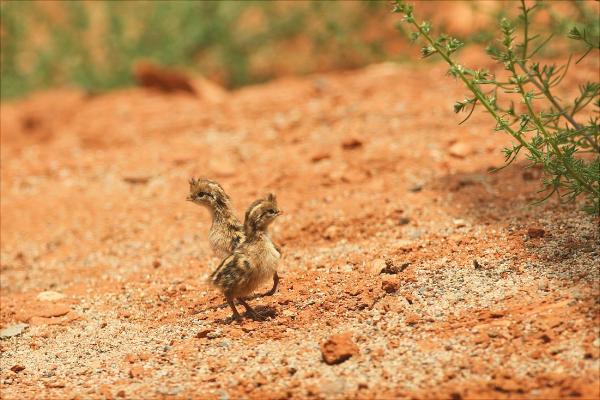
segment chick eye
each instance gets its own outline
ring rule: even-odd
[[[204,192],[199,192],[197,195],[197,197],[204,197],[208,196],[208,193]]]
[[[270,215],[272,215],[276,213],[274,209],[270,209],[266,212]]]

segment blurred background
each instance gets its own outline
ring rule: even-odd
[[[388,1],[355,1],[333,2],[311,1],[277,2],[261,1],[1,1],[1,99],[16,98],[38,89],[67,85],[79,87],[89,92],[98,92],[135,84],[135,64],[142,60],[199,74],[227,88],[234,88],[286,75],[355,68],[385,60],[402,61],[417,60],[418,46],[410,46],[404,35],[398,33],[398,17],[390,12],[391,6]],[[485,43],[493,37],[497,19],[507,12],[517,11],[518,2],[465,1],[461,2],[419,2],[419,14],[436,22],[436,27],[472,43]],[[564,35],[572,23],[594,17],[595,2],[545,2],[546,11],[538,15],[544,28]]]

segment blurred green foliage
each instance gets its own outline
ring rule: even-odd
[[[149,0],[41,1],[0,0],[0,44],[1,76],[0,95],[2,99],[18,97],[37,89],[63,85],[74,85],[90,92],[98,92],[134,84],[133,67],[138,60],[150,60],[156,64],[194,71],[229,88],[265,81],[278,76],[352,68],[386,60],[410,60],[406,47],[394,30],[403,28],[389,14],[390,2],[386,0],[325,1],[233,1]],[[494,37],[493,24],[474,23],[506,16],[507,9],[501,2],[471,1],[457,2],[423,1],[419,3],[423,15],[437,22],[443,29],[454,20],[453,29],[447,29],[464,42],[486,43]],[[551,15],[546,23],[550,31],[561,34],[572,27],[573,17],[594,18],[579,0],[556,8],[553,2],[540,3]],[[470,11],[478,17],[462,20]],[[587,35],[597,36],[597,31]]]
[[[148,59],[162,65],[182,67],[198,72],[231,87],[263,81],[279,74],[308,72],[327,69],[355,67],[385,58],[380,38],[365,39],[365,29],[388,11],[389,4],[383,1],[331,2],[197,1],[97,1],[91,2],[65,1],[57,2],[1,1],[1,98],[13,98],[39,88],[68,84],[75,85],[90,91],[101,91],[133,84],[132,67],[138,59]],[[303,53],[301,61],[294,53]]]

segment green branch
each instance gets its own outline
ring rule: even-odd
[[[511,73],[507,82],[497,81],[495,75],[485,71],[466,68],[454,61],[451,55],[462,46],[461,42],[444,34],[436,38],[430,34],[431,26],[428,22],[417,23],[413,15],[413,7],[396,0],[394,11],[404,13],[404,21],[416,29],[410,33],[412,41],[422,37],[426,45],[420,50],[423,58],[438,53],[450,67],[449,72],[464,83],[474,96],[454,104],[454,112],[468,111],[467,120],[479,104],[496,120],[496,130],[503,130],[519,142],[504,150],[506,159],[504,164],[509,165],[524,148],[531,162],[544,166],[545,178],[542,182],[548,190],[541,202],[556,192],[560,198],[572,200],[584,192],[588,200],[585,210],[600,215],[600,152],[598,148],[598,119],[591,118],[588,124],[581,124],[575,121],[574,115],[591,103],[599,106],[600,83],[588,82],[580,87],[580,93],[571,107],[565,109],[554,96],[550,88],[559,84],[567,74],[569,65],[558,67],[551,65],[541,67],[536,63],[528,67],[529,60],[553,38],[552,34],[529,50],[538,35],[530,36],[530,15],[537,5],[527,9],[525,2],[521,1],[521,18],[523,22],[523,42],[517,45],[519,52],[515,53],[515,28],[509,20],[503,19],[501,24],[503,49],[491,46],[487,50],[492,58],[503,64],[505,69]],[[519,95],[526,107],[527,112],[516,113],[512,99],[508,108],[498,104],[498,88],[508,95]],[[552,105],[548,110],[535,111],[533,104],[537,98],[545,99]],[[585,155],[587,145],[597,157],[591,160]],[[562,116],[574,129],[559,124]],[[483,85],[491,85],[492,89],[488,91],[482,90]],[[529,82],[537,89],[527,90]],[[585,28],[581,37],[586,40]],[[571,30],[570,37],[578,33]]]

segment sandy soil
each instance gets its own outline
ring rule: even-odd
[[[69,90],[40,93],[20,102],[2,105],[1,188],[1,325],[29,324],[21,334],[0,341],[0,386],[3,399],[190,398],[227,399],[334,398],[599,398],[600,332],[598,220],[580,213],[577,205],[561,205],[554,201],[533,207],[540,172],[515,165],[492,175],[488,170],[502,165],[501,146],[511,142],[504,135],[490,132],[490,120],[480,113],[461,127],[450,106],[465,93],[440,65],[398,66],[383,64],[352,72],[286,79],[225,94],[209,89],[205,95],[170,94],[139,88],[92,96]],[[204,209],[185,201],[191,176],[208,176],[220,181],[232,197],[239,215],[257,197],[274,191],[285,214],[273,226],[273,237],[283,250],[280,291],[274,296],[253,299],[251,303],[273,316],[268,321],[229,322],[230,311],[219,294],[204,285],[202,278],[217,263],[206,244],[210,217]],[[335,366],[324,362],[320,346],[326,342],[326,356],[348,358]],[[594,80],[596,66],[590,65],[586,74]]]

